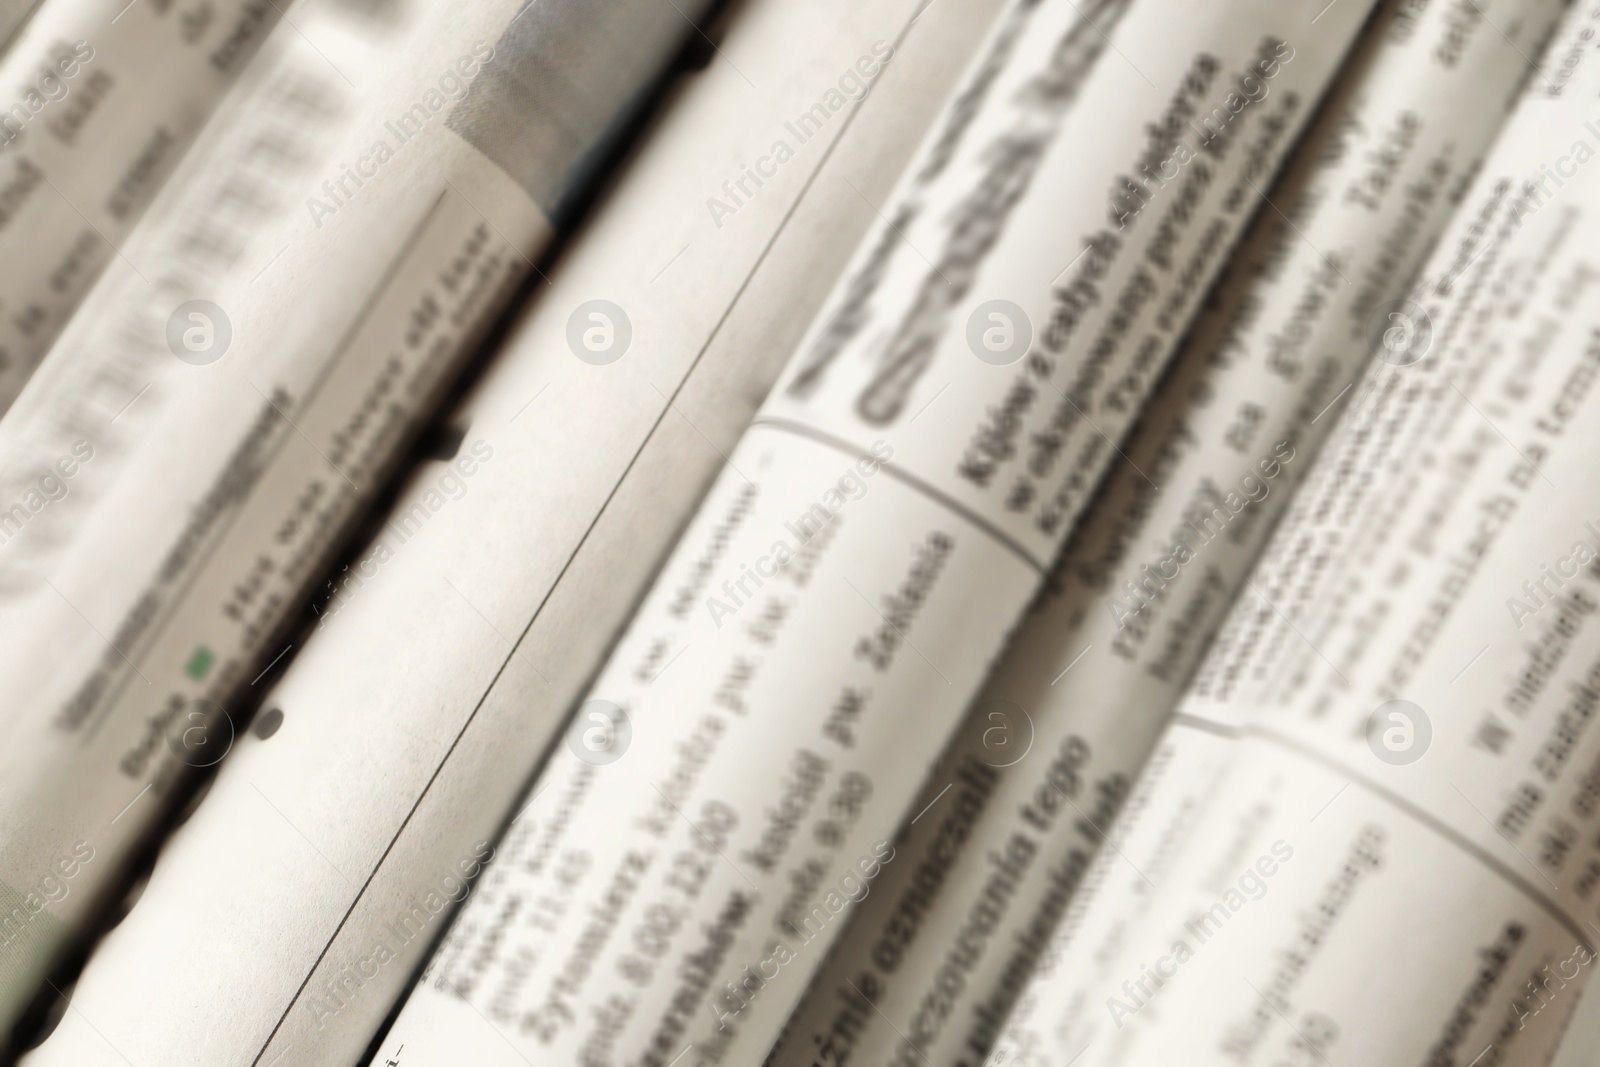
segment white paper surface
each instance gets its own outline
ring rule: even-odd
[[[1008,8],[948,110],[785,374],[740,444],[593,688],[565,747],[557,747],[531,795],[532,803],[373,1060],[514,1063],[535,1055],[564,1062],[758,1062],[843,925],[842,910],[894,860],[891,833],[1072,524],[1254,200],[1246,177],[1268,180],[1366,11],[1335,6],[1309,36],[1299,32],[1316,13],[1247,2],[1210,8],[1143,2],[1085,11],[1051,3]],[[1184,177],[1138,211],[1106,201],[1115,177],[1148,150],[1144,125],[1226,93],[1264,50],[1273,83],[1260,108],[1241,107]],[[620,760],[597,767],[579,757],[586,733],[623,722],[632,738]],[[1027,317],[1036,344],[1008,369],[995,362]],[[1126,308],[1149,302],[1151,334],[1131,332]],[[1013,300],[1012,321],[989,319],[988,300]],[[1118,101],[1118,107],[1073,107],[1077,100]],[[1092,235],[1100,250],[1074,260]]]
[[[732,20],[709,67],[685,81],[472,397],[451,421],[465,430],[459,456],[493,450],[469,477],[438,463],[420,469],[374,544],[362,549],[306,649],[264,706],[284,714],[270,738],[244,733],[199,810],[168,845],[139,904],[97,951],[57,1032],[28,1062],[118,1063],[117,1048],[140,1063],[321,1063],[358,1057],[446,922],[441,913],[407,938],[394,927],[502,828],[552,734],[599,666],[651,576],[791,351],[881,203],[998,5],[992,0],[944,0],[910,25],[916,3],[866,8],[827,0],[752,3]],[[632,320],[632,343],[615,363],[580,361],[566,340],[573,312],[596,297],[615,301]],[[799,150],[731,216],[718,217],[706,204],[781,139]],[[783,125],[837,90],[859,95],[801,146]],[[383,941],[396,956],[375,967],[374,946]]]
[[[0,945],[5,1000],[28,996],[59,940],[94,909],[125,851],[157,820],[173,784],[191,767],[215,764],[234,736],[228,706],[275,656],[275,638],[396,458],[552,231],[615,123],[675,55],[704,3],[668,8],[643,0],[595,10],[583,5],[486,0],[463,8],[420,7],[388,42],[361,88],[339,77],[351,106],[311,169],[253,232],[248,254],[221,255],[198,292],[179,283],[152,294],[133,330],[92,296],[0,427],[0,464],[78,457],[72,490],[35,509],[26,495],[8,515],[16,528],[0,551],[6,586],[0,676],[32,699],[7,713],[8,746],[0,750],[0,876],[16,903],[63,852],[82,842],[95,853],[64,898],[33,910],[26,933]],[[565,78],[567,63],[585,67],[583,78]]]
[[[1591,274],[1582,235],[1594,184],[1578,176],[1576,140],[1594,145],[1594,11],[1574,9],[1411,297],[1427,312],[1432,338],[1420,362],[1377,366],[1356,389],[1353,408],[1238,605],[1158,759],[1210,766],[1188,775],[1162,770],[1150,802],[1117,838],[1156,886],[1120,907],[1113,894],[1133,876],[1107,876],[1080,928],[1115,932],[1090,943],[1066,927],[991,1062],[1045,1064],[1300,1062],[1542,1064],[1550,1061],[1590,965],[1589,846],[1582,840],[1584,781],[1595,743],[1571,724],[1595,638],[1547,612],[1518,631],[1506,602],[1544,561],[1569,557],[1588,517],[1578,496],[1551,487],[1580,484],[1599,447],[1580,415],[1592,327],[1579,309]],[[1535,693],[1517,680],[1553,631],[1572,629],[1571,639]],[[1574,176],[1527,193],[1549,166]]]
[[[288,5],[259,0],[215,0],[193,8],[123,0],[53,0],[41,3],[13,42],[6,40],[31,5],[0,2],[0,413],[10,405],[97,278],[107,267],[147,283],[150,264],[133,259],[122,247],[144,211],[237,76]]]
[[[786,1031],[774,1063],[982,1064],[1058,921],[1080,913],[1073,899],[1202,653],[1244,583],[1245,574],[1333,426],[1348,385],[1371,359],[1369,322],[1403,294],[1489,146],[1528,71],[1522,54],[1542,47],[1562,9],[1559,3],[1503,3],[1494,17],[1517,31],[1518,39],[1480,33],[1447,65],[1437,55],[1454,30],[1448,9],[1436,6],[1415,17],[1389,3],[1342,74],[1340,86],[1236,255],[1209,309],[1174,360],[1052,578],[911,810],[919,815],[894,844],[907,861],[884,872]],[[1150,860],[1112,857],[1095,877],[1137,896]]]

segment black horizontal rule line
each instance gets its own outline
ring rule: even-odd
[[[1591,943],[1583,930],[1554,899],[1483,847],[1397,793],[1338,761],[1295,739],[1258,725],[1250,725],[1243,728],[1244,733],[1273,743],[1349,778],[1353,782],[1450,842],[1527,897],[1559,922],[1583,946],[1590,947]]]
[[[771,416],[758,416],[750,426],[785,432],[811,440],[855,459],[865,458],[880,463],[880,469],[896,480],[961,518],[1017,557],[1042,577],[1049,570],[1048,564],[1038,559],[1022,544],[990,520],[921,478],[889,462],[884,462],[871,453],[840,437],[810,425],[790,419]]]

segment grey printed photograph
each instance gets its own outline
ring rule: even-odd
[[[1600,3],[1543,0],[0,0],[0,927],[0,1067],[1600,1067],[1600,752],[1600,381],[1600,107]]]

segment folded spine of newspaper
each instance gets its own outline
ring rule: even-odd
[[[836,901],[893,862],[892,831],[1060,545],[1256,198],[1249,183],[1269,179],[1367,12],[1334,8],[1308,33],[1312,12],[1242,2],[1208,9],[1144,0],[1132,5],[1018,4],[1008,8],[924,150],[697,515],[533,791],[552,808],[506,842],[492,878],[469,905],[383,1044],[418,1062],[520,1062],[523,1055],[668,1064],[692,1045],[694,1061],[755,1062],[768,1051],[842,920],[801,939],[793,929],[814,900]],[[588,902],[562,922],[509,927],[502,917],[529,900]],[[1165,189],[1118,179],[1181,157],[1181,178]],[[1198,142],[1191,156],[1178,151],[1192,117]]]
[[[1417,363],[1375,367],[1253,579],[1260,593],[1241,600],[1159,754],[1159,774],[1121,845],[1160,885],[1132,908],[1113,899],[1129,878],[1107,877],[1078,929],[1106,933],[1091,944],[1065,929],[994,1056],[1005,1064],[1141,1063],[1181,1048],[1184,1062],[1233,1063],[1247,1057],[1366,1063],[1548,1063],[1591,962],[1593,844],[1559,844],[1590,815],[1595,742],[1577,727],[1597,643],[1581,619],[1595,546],[1580,502],[1561,504],[1552,488],[1593,464],[1598,441],[1577,424],[1594,356],[1592,323],[1573,309],[1599,274],[1582,249],[1598,187],[1582,168],[1596,154],[1597,12],[1579,7],[1567,18],[1412,297],[1429,338]],[[1539,621],[1514,619],[1547,561],[1569,578],[1544,578]]]
[[[897,861],[880,876],[783,1036],[775,1065],[841,1061],[981,1064],[1180,697],[1186,682],[1321,442],[1336,422],[1333,406],[1360,372],[1504,119],[1528,70],[1524,57],[1543,47],[1563,9],[1558,0],[1503,1],[1484,10],[1515,37],[1483,31],[1450,48],[1459,19],[1449,8],[1386,3],[1323,111],[1228,270],[1215,304],[1195,327],[1141,419],[1048,585],[912,810],[918,819],[896,839]]]
[[[213,0],[190,11],[171,4],[131,4],[124,0],[52,0],[42,3],[0,59],[0,414],[11,404],[97,278],[109,265],[143,281],[150,265],[122,251],[130,232],[227,90],[279,18],[280,8],[269,0]],[[0,44],[8,35],[0,14]]]
[[[249,253],[211,275],[211,291],[175,287],[152,295],[143,320],[105,342],[100,304],[92,296],[0,428],[0,457],[60,457],[32,493],[46,502],[10,510],[22,524],[0,547],[7,605],[0,675],[33,700],[10,715],[0,765],[0,881],[5,887],[0,957],[6,1019],[61,943],[98,905],[124,854],[157,819],[173,786],[191,768],[216,762],[232,740],[229,706],[279,648],[268,649],[459,364],[568,210],[618,126],[656,81],[705,6],[630,0],[597,13],[575,1],[527,6],[510,0],[442,10],[419,5],[381,58],[317,157],[327,169],[294,177],[290,205],[255,227]],[[95,853],[61,901],[42,899],[31,888],[77,846]]]
[[[120,1062],[310,1064],[356,1061],[445,923],[443,908],[500,830],[551,736],[592,677],[651,577],[875,215],[864,197],[882,202],[1000,4],[995,0],[946,0],[918,16],[919,2],[798,9],[785,0],[745,5],[718,42],[719,58],[675,97],[481,384],[451,422],[466,429],[458,457],[473,474],[431,462],[399,500],[377,540],[361,549],[323,608],[322,623],[222,768],[204,803],[168,844],[137,906],[96,950],[55,1033],[28,1064]],[[598,292],[627,310],[633,337],[615,358],[568,348],[567,324]],[[741,160],[765,176],[733,218],[718,218],[705,199],[742,174]],[[197,1004],[226,1005],[227,1027],[198,1026]],[[802,144],[783,123],[810,114]],[[739,72],[763,72],[754,93]],[[776,140],[795,150],[778,167]]]

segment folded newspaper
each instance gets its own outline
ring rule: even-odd
[[[10,43],[11,31],[25,20],[28,6],[8,0],[0,5],[0,313],[0,413],[10,405],[98,277],[107,268],[147,286],[153,284],[140,250],[123,247],[134,227],[230,85],[283,13],[272,0],[209,0],[185,11],[168,2],[130,3],[126,0],[54,0],[40,4]]]
[[[523,1061],[670,1063],[691,1048],[695,1062],[760,1062],[842,927],[842,907],[897,861],[891,838],[927,769],[1034,591],[1234,238],[1331,76],[1367,12],[1334,7],[1310,35],[1301,34],[1313,14],[1260,4],[1047,3],[1009,5],[838,286],[718,479],[529,795],[529,805],[373,1058],[423,1063]],[[1171,189],[1117,194],[1116,180],[1175,139],[1184,114],[1211,117]],[[805,939],[792,931],[814,901],[838,901]],[[1209,113],[1238,87],[1253,94],[1252,107]],[[514,920],[534,904],[553,911],[535,923]]]
[[[84,856],[66,896],[30,913],[0,944],[0,1023],[8,1023],[49,964],[113,886],[121,861],[155,823],[188,771],[220,760],[236,727],[231,712],[276,651],[286,623],[510,293],[589,188],[618,136],[658,84],[707,5],[630,0],[597,10],[576,1],[486,0],[448,10],[425,4],[393,12],[404,22],[369,50],[285,23],[274,32],[288,50],[308,49],[322,67],[290,64],[209,129],[193,171],[202,184],[228,169],[273,181],[259,201],[251,184],[228,188],[219,212],[260,212],[237,233],[208,231],[197,248],[187,211],[173,210],[129,238],[129,249],[187,257],[162,286],[105,275],[0,426],[0,463],[50,456],[53,464],[19,503],[0,513],[18,526],[0,547],[5,616],[0,621],[0,678],[30,701],[7,712],[8,745],[0,753],[0,895],[8,912],[69,855]]]
[[[883,198],[999,5],[997,0],[945,0],[916,19],[917,3],[863,7],[837,0],[825,11],[829,34],[786,0],[764,0],[741,9],[717,43],[717,60],[683,87],[508,341],[492,370],[448,423],[460,429],[456,458],[426,463],[323,598],[318,626],[251,732],[242,734],[200,808],[169,844],[137,905],[94,956],[57,1031],[28,1062],[169,1064],[354,1062],[449,919],[441,911],[464,893],[543,752],[768,388]],[[631,338],[606,351],[568,342],[597,298],[611,302],[630,323]],[[718,218],[705,201],[742,177],[741,157],[768,173],[733,217]],[[797,151],[778,167],[775,141]],[[809,135],[802,144],[784,128],[792,120]],[[814,111],[838,92],[838,113]],[[740,72],[763,73],[752,93]],[[215,1026],[207,1004],[228,1005]]]
[[[1068,912],[1208,641],[1245,583],[1248,571],[1372,355],[1372,321],[1384,324],[1454,208],[1461,184],[1478,168],[1528,70],[1522,53],[1539,51],[1561,12],[1560,3],[1516,1],[1485,8],[1515,14],[1517,38],[1480,34],[1448,64],[1436,56],[1454,31],[1450,10],[1384,2],[1288,173],[1278,183],[1202,318],[1122,448],[1125,457],[1105,483],[1046,587],[913,807],[919,814],[895,845],[906,861],[883,872],[789,1027],[773,1063],[800,1065],[824,1055],[872,1062],[982,1064],[1060,918]],[[1387,152],[1393,160],[1384,181],[1374,182],[1373,158]],[[819,920],[813,911],[791,933],[802,938]]]
[[[1116,1065],[1158,1063],[1578,1066],[1594,1059],[1600,741],[1593,739],[1600,517],[1585,514],[1596,337],[1588,240],[1600,194],[1600,8],[1554,0],[807,0],[477,0],[447,9],[413,0],[42,0],[1,7],[0,181],[0,679],[14,695],[0,719],[0,1059],[38,1067],[128,1064]]]
[[[1379,362],[1351,394],[1352,412],[1255,573],[1161,746],[1088,902],[1061,930],[994,1055],[1009,1064],[1142,1063],[1176,1053],[1187,1062],[1224,1063],[1255,1055],[1332,1062],[1544,1064],[1552,1058],[1592,958],[1595,913],[1584,883],[1588,844],[1549,848],[1585,817],[1596,743],[1575,728],[1594,640],[1562,613],[1594,573],[1571,558],[1594,550],[1582,517],[1564,519],[1555,485],[1593,464],[1593,445],[1575,423],[1594,333],[1574,312],[1595,272],[1582,260],[1577,159],[1594,151],[1597,11],[1573,7],[1410,298],[1419,332],[1404,357]],[[1517,616],[1527,597],[1549,607],[1539,625]],[[1564,595],[1540,565],[1548,562],[1574,582]]]

